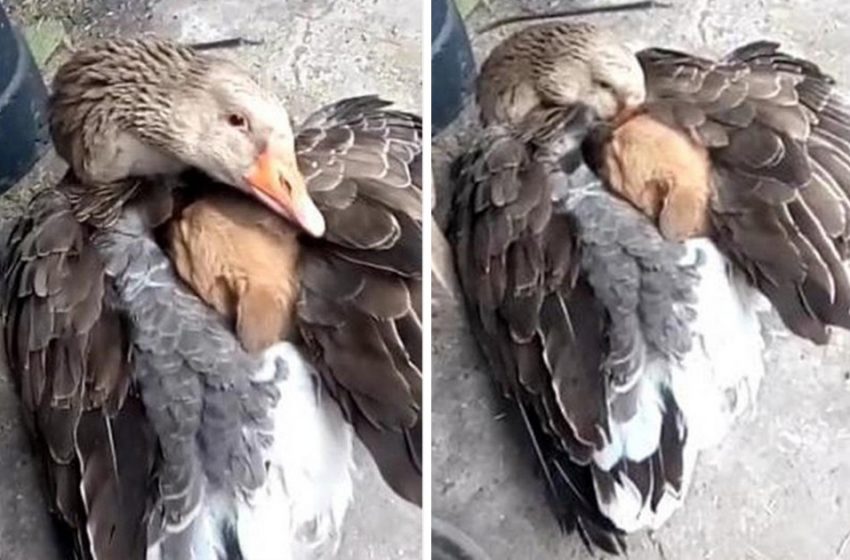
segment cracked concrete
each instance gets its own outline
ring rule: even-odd
[[[773,318],[768,321],[767,374],[754,411],[737,426],[721,446],[702,456],[686,505],[660,531],[635,534],[628,539],[631,560],[751,559],[765,560],[850,558],[850,361],[850,333],[836,333],[830,346],[818,347],[793,337]],[[590,558],[576,536],[563,536],[545,504],[543,484],[534,471],[533,460],[522,434],[513,429],[513,408],[495,394],[481,357],[468,332],[460,304],[435,282],[433,298],[433,413],[432,420],[433,512],[472,536],[494,560]],[[850,5],[841,0],[825,0],[814,3],[797,0],[672,0],[673,9],[591,18],[599,24],[612,26],[635,47],[652,45],[679,48],[716,56],[753,39],[779,40],[787,50],[814,59],[850,89],[850,69],[845,58],[850,46]],[[468,107],[462,119],[434,142],[433,169],[437,198],[436,219],[444,222],[448,187],[446,180],[447,163],[467,141],[474,111]],[[490,11],[480,7],[470,20],[470,28],[526,9],[541,10],[569,7],[572,2],[544,0],[490,0]],[[513,27],[472,38],[479,62],[493,45]],[[445,263],[445,247],[434,255],[435,263]]]
[[[253,68],[261,81],[278,93],[288,106],[296,124],[322,105],[350,95],[376,93],[408,110],[421,113],[421,0],[180,0],[19,0],[12,6],[18,20],[30,21],[46,14],[63,20],[74,42],[104,35],[149,33],[184,41],[205,41],[235,36],[264,40],[261,46],[240,48],[227,53]],[[4,371],[0,371],[0,489],[0,560],[48,560],[68,557],[57,553],[41,496],[37,462],[30,452],[12,388]],[[341,546],[335,558],[350,560],[421,558],[421,511],[398,498],[384,485],[366,452],[358,447],[356,457],[359,470],[355,477],[355,500],[344,525]],[[63,168],[54,154],[48,154],[32,173],[0,200],[0,218],[20,212],[33,190],[55,183]]]

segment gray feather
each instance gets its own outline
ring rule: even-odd
[[[691,333],[688,325],[694,316],[686,304],[695,300],[692,290],[697,278],[695,269],[678,264],[684,253],[683,245],[665,241],[651,222],[627,203],[599,189],[570,191],[564,201],[570,215],[577,223],[582,250],[581,266],[595,294],[608,313],[610,349],[606,360],[614,391],[624,392],[631,388],[649,350],[655,350],[665,356],[678,357],[690,351]]]
[[[159,476],[161,499],[151,519],[149,542],[156,542],[163,532],[178,532],[192,522],[206,493],[215,491],[234,498],[257,488],[263,481],[265,473],[261,453],[269,428],[266,424],[267,412],[277,399],[277,394],[264,383],[253,381],[252,376],[260,364],[246,353],[214,312],[181,286],[166,256],[148,235],[142,235],[147,224],[132,208],[125,211],[113,230],[101,232],[94,239],[116,288],[118,304],[133,320],[132,344],[136,363],[135,374],[149,418],[158,438],[162,454]]]

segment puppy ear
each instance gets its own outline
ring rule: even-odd
[[[245,350],[251,353],[261,352],[281,340],[287,326],[288,318],[287,314],[275,296],[274,292],[264,287],[250,286],[238,296],[236,328],[237,335]]]

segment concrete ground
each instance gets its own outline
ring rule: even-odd
[[[628,540],[631,560],[752,559],[850,559],[850,334],[836,333],[830,346],[818,347],[793,337],[772,317],[768,322],[767,374],[753,415],[741,422],[719,448],[702,456],[686,505],[661,530],[633,535]],[[543,485],[535,473],[529,448],[512,427],[512,407],[495,395],[481,357],[470,337],[459,302],[435,283],[433,298],[433,438],[432,448],[434,513],[474,537],[494,560],[591,558],[575,536],[564,536],[547,510]],[[652,45],[680,48],[716,56],[744,42],[763,38],[781,41],[787,50],[814,59],[850,89],[850,66],[846,63],[850,45],[850,4],[842,0],[695,0],[671,0],[674,8],[644,13],[592,18],[600,24],[610,25],[638,47]],[[435,215],[442,220],[446,199],[446,163],[455,153],[472,115],[469,110],[459,123],[434,142],[434,175],[438,204]],[[571,2],[491,0],[490,11],[481,6],[472,16],[471,26],[526,10],[569,6]],[[479,62],[505,31],[473,37]],[[445,257],[437,248],[434,261],[445,266]]]
[[[421,2],[417,0],[189,0],[20,0],[5,4],[19,22],[28,23],[46,16],[63,21],[72,43],[92,36],[147,33],[192,42],[239,36],[265,41],[261,46],[230,50],[231,55],[253,68],[260,80],[275,90],[288,105],[296,123],[321,105],[348,95],[375,93],[395,102],[403,109],[421,112]],[[0,560],[47,560],[68,558],[56,553],[39,486],[38,463],[31,454],[19,415],[13,389],[0,371],[0,502]],[[366,452],[360,447],[356,453],[355,501],[346,520],[341,545],[336,558],[349,560],[421,558],[421,510],[397,498],[384,484]],[[34,188],[53,183],[63,168],[50,153],[16,189],[0,199],[0,217],[17,213]],[[62,51],[53,58],[62,59]]]

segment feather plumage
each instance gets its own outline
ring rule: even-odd
[[[841,261],[846,257],[850,178],[835,161],[850,159],[848,103],[835,89],[834,81],[811,62],[785,54],[776,43],[758,42],[741,47],[719,62],[654,48],[637,54],[646,75],[648,115],[688,134],[693,141],[708,148],[715,194],[709,208],[714,238],[769,298],[792,332],[821,343],[827,341],[827,325],[850,327],[850,283]],[[701,115],[691,123],[669,107],[687,107],[688,113]],[[698,124],[709,123],[714,136],[707,138]],[[832,135],[828,144],[818,140]]]
[[[477,92],[485,128],[479,139],[454,165],[455,195],[451,228],[459,274],[473,328],[503,391],[517,402],[562,524],[578,530],[584,540],[611,552],[622,551],[622,532],[661,525],[683,501],[699,451],[716,442],[753,397],[763,372],[759,324],[760,290],[778,309],[790,329],[817,342],[825,342],[827,325],[848,326],[848,284],[842,260],[846,255],[849,110],[829,79],[812,63],[783,54],[773,43],[753,43],[716,62],[669,50],[652,49],[635,56],[613,45],[611,36],[586,25],[547,23],[519,31],[496,48],[483,66]],[[708,234],[713,241],[690,238]]]
[[[153,497],[147,484],[156,456],[156,442],[143,412],[138,394],[130,390],[129,342],[116,309],[106,302],[111,289],[107,282],[104,263],[87,239],[89,232],[75,219],[65,198],[56,191],[46,191],[34,198],[29,213],[17,221],[11,230],[2,271],[6,290],[3,304],[7,322],[5,330],[7,358],[22,396],[25,413],[47,451],[46,465],[55,504],[64,521],[76,531],[85,553],[104,558],[141,558],[147,545],[143,528],[147,505]],[[133,445],[115,441],[115,436],[132,437]],[[39,289],[41,277],[48,278],[49,289]]]

